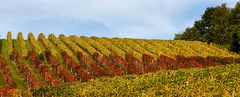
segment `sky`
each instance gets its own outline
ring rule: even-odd
[[[234,7],[238,0],[0,0],[0,32],[1,38],[6,38],[6,32],[11,31],[13,35],[13,38],[16,38],[18,32],[22,32],[25,38],[26,38],[29,32],[32,32],[36,37],[41,32],[45,34],[46,36],[51,33],[55,34],[57,36],[61,34],[67,35],[87,36],[110,37],[133,38],[156,39],[163,39],[168,40],[173,39],[175,34],[182,32],[186,29],[185,28],[193,26],[194,21],[199,20],[207,7],[213,7],[219,5],[226,2],[228,7]]]

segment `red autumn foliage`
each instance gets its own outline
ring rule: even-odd
[[[13,80],[13,76],[11,75],[10,71],[7,66],[6,60],[3,58],[1,53],[0,52],[0,57],[1,65],[0,65],[3,71],[4,76],[3,74],[4,78],[3,76],[4,83],[7,83],[9,88],[12,89],[12,88],[16,88],[16,84]]]
[[[109,57],[103,56],[104,57],[101,56],[97,53],[96,52],[93,56],[96,61],[103,66],[107,68],[115,75],[119,76],[123,76],[124,74],[124,72],[112,62],[107,58]]]
[[[15,65],[16,65],[19,71],[20,71],[22,75],[26,77],[26,83],[30,85],[30,87],[32,87],[39,88],[40,86],[40,85],[39,81],[35,78],[34,77],[26,66],[24,62],[25,61],[20,58],[19,57],[18,52],[16,51],[13,52],[14,55],[14,59],[16,63]]]
[[[89,81],[89,80],[94,78],[90,76],[90,74],[89,76],[85,70],[84,72],[84,69],[78,64],[64,51],[60,53],[62,54],[60,55],[62,55],[64,59],[66,64],[70,65],[70,67],[74,70],[75,74],[76,72],[77,74],[81,79],[83,82]]]
[[[154,68],[154,58],[152,56],[145,54],[143,54],[142,58],[144,70],[146,72],[156,72],[157,70],[157,68]]]
[[[207,57],[206,57],[205,61],[206,59],[206,64],[210,66],[219,66],[220,64],[221,63],[217,62],[218,58],[216,57],[209,57],[211,56]]]
[[[63,81],[66,81],[70,83],[74,83],[76,81],[73,75],[68,71],[62,67],[61,68],[60,62],[56,61],[58,60],[54,58],[49,51],[45,51],[47,52],[45,53],[48,60],[51,64],[54,69],[57,70],[58,75],[63,79],[65,80]]]
[[[99,65],[95,64],[93,60],[90,58],[85,57],[87,56],[82,56],[84,55],[80,52],[77,52],[78,59],[79,59],[81,64],[90,66],[91,70],[92,71],[99,76],[109,76],[109,74],[102,69]]]
[[[126,54],[125,56],[125,60],[130,64],[128,65],[133,67],[131,68],[135,68],[138,74],[143,74],[144,70],[142,61],[138,59],[131,54]]]
[[[48,66],[46,66],[43,64],[42,63],[38,57],[35,51],[30,51],[30,59],[31,61],[35,66],[43,77],[47,83],[48,83],[55,86],[60,84],[60,81],[56,79],[52,73],[50,73],[47,67]]]
[[[113,62],[118,63],[118,64],[123,66],[123,68],[126,68],[130,74],[138,74],[138,72],[136,68],[137,67],[135,67],[131,65],[129,65],[129,63],[118,55],[119,54],[112,54],[109,56]]]
[[[172,70],[173,69],[173,65],[176,64],[176,60],[170,57],[163,55],[159,55],[161,56],[157,58],[156,65],[163,69],[168,70]],[[174,65],[178,68],[181,66]]]
[[[191,65],[189,66],[202,68],[204,67],[204,64],[202,62],[201,64],[200,57],[189,57],[188,59],[189,63],[187,63]],[[198,59],[199,59],[199,60],[198,61]]]
[[[31,50],[29,54],[31,62],[35,64],[36,67],[39,67],[36,65],[42,64],[41,60],[39,59],[37,53],[33,50]]]
[[[43,76],[46,82],[48,82],[50,84],[55,86],[60,85],[60,81],[55,78],[54,75],[49,72],[43,72]],[[39,65],[39,66],[43,65],[44,66],[43,64]]]
[[[0,95],[1,97],[10,96],[8,90],[9,89],[0,89]]]

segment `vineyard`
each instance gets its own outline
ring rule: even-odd
[[[156,73],[160,71],[189,69],[192,68],[207,68],[210,66],[216,66],[240,63],[240,56],[213,44],[208,45],[208,44],[196,41],[161,40],[155,40],[120,38],[109,38],[68,36],[60,35],[58,37],[51,33],[48,37],[41,33],[36,37],[31,33],[29,33],[27,39],[24,39],[22,33],[18,33],[16,39],[13,39],[11,31],[9,32],[6,40],[1,40],[2,48],[1,46],[0,61],[0,96],[11,96],[17,93],[24,95],[20,90],[34,89],[38,90],[49,86],[58,87],[67,84],[73,84],[87,82],[104,77],[111,78],[133,75],[141,76],[147,73]]]

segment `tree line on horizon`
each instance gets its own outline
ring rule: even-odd
[[[208,44],[213,43],[218,44],[234,52],[239,53],[240,53],[240,2],[238,2],[233,8],[229,8],[225,3],[218,6],[212,7],[208,7],[205,11],[200,20],[197,20],[195,21],[193,26],[191,27],[186,28],[184,32],[176,34],[175,35],[174,39],[177,40],[183,40],[198,41],[207,42]]]

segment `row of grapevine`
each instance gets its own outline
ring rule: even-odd
[[[143,40],[147,42],[148,42],[153,45],[154,45],[163,51],[165,50],[163,49],[165,46],[165,49],[170,49],[169,52],[165,52],[168,53],[174,53],[172,54],[167,54],[171,56],[179,55],[183,55],[187,57],[188,56],[195,56],[197,55],[202,57],[213,56],[231,57],[236,56],[236,54],[232,54],[225,50],[219,49],[219,47],[215,45],[208,45],[208,44],[196,41],[190,41],[192,42],[185,41],[173,40],[169,41],[163,40]]]
[[[201,52],[206,50],[206,49],[207,48],[203,47],[202,48],[204,48],[204,49],[198,49],[202,46],[196,44],[195,40],[193,43],[189,43],[185,41],[173,41],[175,42],[175,46],[176,46],[182,49],[183,47],[187,52],[188,50],[189,55],[190,54],[189,56],[195,56],[196,55],[204,57],[209,56],[210,54],[209,52],[205,51],[207,52],[201,53]],[[217,53],[215,53],[211,54],[213,57],[214,56],[216,55],[213,55]]]
[[[195,42],[191,43],[188,44],[188,43],[184,41],[179,41],[179,40],[177,41],[172,41],[173,46],[177,47],[178,48],[183,49],[183,53],[187,53],[186,56],[196,56],[194,55],[198,54],[198,56],[206,57],[210,55],[211,54],[213,56],[219,55],[217,54],[212,52],[208,52],[211,50],[206,50],[206,48],[204,47],[202,47],[196,44]],[[200,53],[201,52],[203,53]]]
[[[11,56],[13,51],[13,45],[12,40],[12,36],[11,32],[8,32],[7,37],[7,42],[8,52],[8,56]]]
[[[53,44],[41,33],[40,33],[38,37],[38,41],[40,41],[44,46],[44,47],[48,49],[54,57],[60,60],[61,58],[61,54],[60,56],[59,52]]]
[[[130,54],[126,54],[125,56],[125,60],[129,63],[128,64],[133,66],[137,71],[137,75],[139,75],[143,74],[144,70],[143,64],[142,61],[135,57],[133,56],[135,55]]]
[[[56,59],[55,60],[54,55],[53,57],[49,51],[45,51],[47,52],[45,53],[48,60],[54,69],[54,71],[56,71],[59,76],[65,81],[69,83],[74,83],[76,80],[72,74],[66,69],[63,67],[62,66],[60,62]]]
[[[156,57],[156,55],[152,53],[147,50],[145,50],[147,49],[139,45],[142,43],[139,44],[134,41],[134,39],[122,39],[126,45],[130,45],[128,46],[130,47],[134,50],[142,54],[146,54],[151,56]]]
[[[108,76],[109,74],[105,71],[100,66],[96,64],[92,58],[88,56],[83,56],[82,52],[77,52],[77,56],[80,61],[80,64],[82,64],[82,67],[86,67],[89,68],[88,71],[92,71],[92,73],[93,73],[97,76],[99,77],[104,76]]]
[[[96,53],[93,55],[93,57],[97,62],[97,64],[98,62],[100,66],[101,65],[104,67],[108,68],[108,71],[112,73],[114,74],[112,75],[123,76],[124,74],[124,73],[118,66],[114,64],[105,56],[101,56],[100,54]]]
[[[76,81],[75,76],[72,75],[71,72],[70,72],[66,69],[63,66],[60,61],[62,60],[60,60],[62,57],[60,53],[62,51],[64,51],[68,49],[69,48],[64,45],[66,44],[64,44],[57,38],[52,34],[50,34],[48,38],[49,39],[47,39],[43,37],[42,40],[43,41],[45,41],[44,46],[45,44],[45,48],[46,46],[48,50],[45,53],[47,60],[51,65],[55,73],[62,79],[63,79],[64,82],[73,83]],[[52,51],[53,51],[59,54],[58,55],[54,55],[52,54],[56,54],[51,52]],[[61,49],[56,49],[57,47]],[[69,51],[68,53],[72,52],[68,50]],[[59,59],[56,59],[57,58]]]
[[[161,54],[167,53],[165,52],[164,52],[158,48],[155,48],[157,47],[148,43],[147,42],[147,41],[140,39],[136,39],[134,40],[133,38],[133,41],[137,44],[138,44],[142,47],[143,47],[148,51],[157,56],[159,56]]]
[[[155,61],[153,56],[147,55],[148,54],[143,54],[143,55],[142,59],[143,63],[144,72],[157,72],[155,71],[160,70],[155,66],[155,62],[153,61]]]
[[[112,52],[110,53],[116,53],[120,55],[120,56],[124,58],[125,56],[125,52],[116,46],[115,46],[110,42],[108,41],[104,38],[100,38],[94,37],[96,38],[91,38],[93,39],[97,42],[105,47],[110,51]]]
[[[71,71],[73,69],[75,73],[79,76],[82,81],[84,82],[88,81],[93,78],[91,75],[87,74],[88,73],[84,70],[85,69],[81,67],[83,66],[81,66],[72,59],[67,53],[67,52],[64,51],[60,53],[62,54],[62,55],[66,64],[70,65]]]
[[[209,45],[209,48],[214,48],[216,52],[220,55],[223,55],[228,56],[230,54],[228,50],[226,48],[222,47],[219,45],[212,43]]]
[[[4,83],[7,83],[7,87],[11,89],[14,88],[16,88],[17,87],[15,82],[14,82],[12,74],[11,74],[9,69],[8,69],[6,61],[3,57],[1,53],[0,54],[0,61],[1,61],[0,65],[2,70],[3,70],[3,75],[4,73],[3,77],[4,75],[3,79]]]
[[[134,74],[138,75],[142,74],[142,70],[141,70],[134,65],[131,64],[123,58],[116,54],[111,54],[110,57],[111,60],[118,64],[127,69],[126,73],[127,72],[129,74]]]
[[[20,47],[20,54],[22,57],[26,57],[28,53],[27,48],[25,43],[25,39],[24,41],[23,36],[21,32],[19,32],[17,36],[17,41]]]
[[[158,58],[156,62],[156,65],[160,66],[161,68],[169,70],[172,69],[189,68],[198,67],[200,68],[208,66],[217,66],[221,65],[230,64],[239,63],[240,61],[240,59],[239,58],[229,57],[225,57],[221,58],[217,57],[211,57],[209,56],[205,58],[203,57],[198,56],[196,57],[191,57],[177,56],[174,58],[173,58],[166,56],[162,55],[159,57]]]
[[[90,38],[88,38],[83,36],[78,39],[80,39],[86,42],[97,50],[102,54],[106,56],[108,56],[111,52],[102,45]]]
[[[25,61],[23,59],[19,58],[19,56],[18,52],[14,50],[13,53],[13,58],[14,62],[12,62],[13,65],[14,63],[20,73],[24,76],[27,84],[31,87],[38,88],[40,87],[40,83],[39,82],[32,74],[26,65]]]
[[[186,55],[186,53],[184,54],[181,50],[181,49],[171,45],[172,42],[170,40],[169,43],[166,41],[162,41],[152,40],[148,40],[150,41],[146,41],[151,45],[154,45],[156,49],[157,47],[158,49],[156,50],[159,50],[163,52],[165,52],[163,53],[169,56],[174,56],[179,54],[182,55]]]
[[[60,84],[60,82],[49,70],[47,66],[43,64],[41,60],[39,59],[37,54],[36,52],[32,50],[29,54],[31,63],[35,65],[35,67],[37,70],[38,71],[39,71],[41,75],[42,75],[46,82],[50,84],[50,85],[54,85],[55,86]]]
[[[142,56],[142,54],[141,54],[133,49],[134,48],[128,47],[130,46],[125,43],[126,41],[123,40],[125,39],[106,39],[109,41],[115,46],[116,46],[121,49],[125,51],[127,53],[131,53],[138,58],[141,58]]]
[[[69,56],[73,56],[73,58],[76,62],[77,60],[77,59],[74,54],[68,47],[69,46],[67,46],[58,38],[53,34],[50,34],[48,37],[48,38],[52,43],[56,45],[56,48],[57,46],[60,50],[60,52],[65,51]]]
[[[142,72],[154,72],[158,70],[164,69],[168,70],[184,68],[189,68],[198,67],[200,68],[208,66],[217,66],[226,64],[230,64],[239,63],[240,61],[240,59],[239,58],[229,57],[225,57],[221,58],[217,57],[210,57],[210,56],[205,58],[200,56],[194,57],[177,56],[174,58],[168,56],[162,55],[161,55],[156,59],[153,58],[155,57],[145,54],[143,54],[142,60],[138,60],[138,58],[135,58],[132,54],[128,54],[124,55],[127,57],[125,59],[121,59],[117,54],[112,54],[109,56],[113,61],[117,61],[119,63],[124,65],[124,63],[130,72],[130,70],[128,66],[132,66],[131,68],[138,69],[136,70],[140,73],[133,73],[136,74],[142,74]],[[127,63],[130,64],[132,65],[127,65]]]
[[[35,52],[36,50],[39,55],[41,53],[45,50],[43,49],[39,46],[39,45],[38,41],[37,41],[32,33],[29,33],[28,35],[28,39],[30,43],[34,50]]]
[[[100,53],[98,51],[89,44],[84,41],[76,36],[70,36],[69,39],[71,39],[73,41],[80,47],[85,51],[86,51],[91,55],[93,55],[95,53]]]
[[[67,37],[62,34],[60,35],[59,36],[60,40],[73,50],[75,53],[80,52],[84,53],[82,54],[85,55],[89,55],[85,52],[83,51],[85,50],[83,50],[77,45]]]
[[[169,45],[172,47],[179,49],[180,49],[181,52],[185,53],[184,57],[185,56],[194,56],[198,54],[195,50],[195,49],[190,47],[193,47],[189,44],[183,44],[186,42],[181,42],[177,40],[178,41],[170,41]],[[199,56],[203,56],[200,52]],[[178,51],[179,53],[179,50]]]

